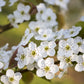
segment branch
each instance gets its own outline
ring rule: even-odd
[[[0,24],[0,33],[1,33],[8,30],[13,28],[13,27],[9,22],[9,24],[2,26]]]

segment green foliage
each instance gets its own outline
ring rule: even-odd
[[[75,24],[77,25],[75,26],[81,26],[82,28],[82,29],[78,35],[79,36],[83,38],[84,40],[84,22],[79,22]]]

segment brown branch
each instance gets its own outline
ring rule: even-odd
[[[9,24],[2,26],[0,24],[0,33],[1,33],[8,30],[13,28],[13,27],[9,22]]]

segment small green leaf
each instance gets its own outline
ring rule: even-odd
[[[79,36],[83,38],[84,38],[84,22],[78,22],[78,24],[77,22],[75,26],[81,26],[82,28],[82,29],[78,35]]]

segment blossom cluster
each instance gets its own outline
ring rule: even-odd
[[[52,9],[47,7],[46,5],[47,4],[41,3],[36,6],[38,12],[36,14],[35,19],[34,21],[30,21],[26,30],[21,40],[17,46],[13,46],[10,51],[9,49],[8,51],[8,44],[0,48],[0,73],[2,73],[4,69],[5,71],[6,69],[6,75],[2,75],[0,79],[4,84],[19,84],[19,80],[23,77],[22,76],[20,72],[14,72],[13,69],[9,69],[11,59],[14,59],[15,62],[17,62],[18,71],[20,69],[24,70],[26,68],[27,70],[34,71],[35,69],[37,77],[44,77],[49,80],[54,78],[55,77],[61,78],[66,71],[67,71],[68,67],[70,67],[74,66],[76,71],[80,72],[83,71],[84,71],[84,39],[83,39],[80,37],[78,35],[82,28],[81,26],[72,26],[71,28],[63,29],[58,30],[58,24],[57,17],[53,10]],[[14,11],[13,14],[9,14],[8,17],[8,18],[13,27],[18,27],[19,22],[20,24],[24,22],[24,21],[28,21],[31,19],[31,15],[29,13],[30,10],[30,6],[28,5],[24,5],[23,3],[19,3],[17,6],[17,10]],[[52,5],[56,5],[54,4],[61,6],[62,8],[66,8],[67,4],[68,4],[69,0],[43,0],[47,3]],[[10,6],[11,6],[18,0],[10,0]],[[5,2],[2,0],[0,2],[2,4],[4,5],[0,5],[0,8],[5,5]],[[57,63],[58,61],[59,63],[59,64]],[[11,64],[12,66],[12,63]]]

